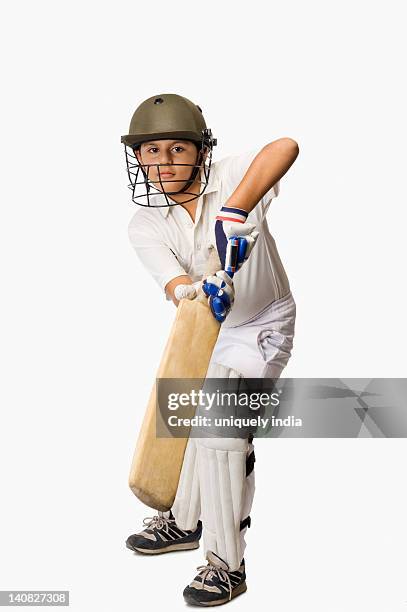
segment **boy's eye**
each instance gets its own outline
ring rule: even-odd
[[[156,147],[152,147],[148,149],[148,152],[154,154],[158,152],[158,148]]]
[[[182,152],[183,150],[184,152],[184,148],[181,146],[176,146],[172,148],[174,149],[173,150],[178,153]]]

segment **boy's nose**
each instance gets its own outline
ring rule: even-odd
[[[162,164],[172,164],[172,158],[171,153],[166,151],[162,151],[160,155],[160,159],[159,163]]]

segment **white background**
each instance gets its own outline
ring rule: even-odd
[[[174,311],[141,267],[127,239],[127,225],[132,213],[120,140],[138,103],[154,94],[176,92],[200,104],[219,143],[216,157],[251,149],[286,135],[298,141],[301,155],[281,182],[281,192],[270,208],[269,219],[298,307],[296,346],[285,376],[398,377],[406,376],[405,196],[405,23],[403,2],[212,2],[54,2],[17,0],[2,10],[1,214],[2,316],[0,589],[69,589],[74,612],[152,609],[184,609],[182,590],[203,560],[201,550],[149,558],[134,555],[123,546],[127,535],[140,530],[142,517],[152,514],[127,489],[127,475],[139,425]],[[229,604],[238,610],[254,607],[293,612],[398,612],[406,609],[405,440],[263,440],[257,444],[257,490],[247,552],[248,593]]]

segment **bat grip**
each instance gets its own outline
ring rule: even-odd
[[[228,239],[225,262],[225,270],[232,279],[237,269],[240,246],[238,238],[235,236],[233,236]]]

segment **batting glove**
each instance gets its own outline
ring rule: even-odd
[[[229,238],[236,238],[239,242],[238,256],[234,272],[240,269],[243,264],[248,258],[256,242],[259,232],[255,230],[256,225],[246,222],[248,212],[239,208],[223,206],[216,217],[215,232],[217,248],[222,267],[226,269],[224,263],[228,261],[227,250],[230,246]]]
[[[203,283],[202,288],[205,294],[208,298],[208,302],[212,313],[216,320],[223,323],[231,309],[234,301],[234,290],[232,278],[223,270],[219,270],[215,275],[207,277]]]

